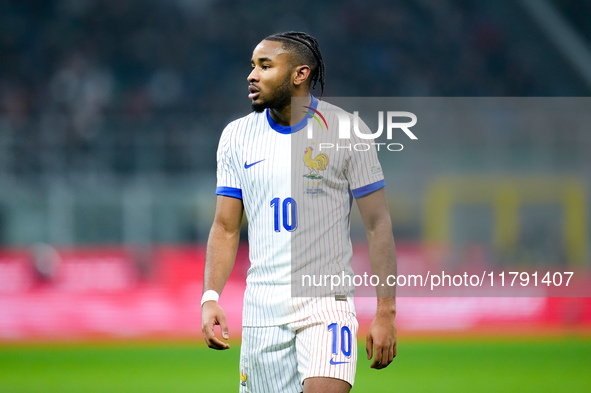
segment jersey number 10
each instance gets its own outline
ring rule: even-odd
[[[274,232],[280,232],[280,221],[282,221],[283,228],[288,231],[292,232],[296,229],[298,224],[297,215],[297,204],[295,200],[290,197],[284,199],[282,204],[280,198],[275,198],[271,200],[270,205],[273,209],[274,215]],[[279,220],[281,216],[282,220]]]

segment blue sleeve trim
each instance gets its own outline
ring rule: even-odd
[[[352,190],[352,193],[355,198],[358,198],[366,195],[384,187],[385,187],[385,180],[381,180],[364,186],[363,186],[356,189]]]
[[[237,188],[229,187],[217,187],[216,190],[216,194],[218,195],[231,197],[239,199],[242,199],[242,190]]]

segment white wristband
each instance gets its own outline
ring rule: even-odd
[[[219,298],[219,294],[216,291],[212,290],[208,290],[203,294],[201,302],[201,308],[205,302],[208,301],[212,300],[218,302]]]

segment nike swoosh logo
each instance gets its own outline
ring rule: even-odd
[[[335,360],[331,358],[330,363],[331,365],[335,365],[348,363],[350,363],[346,361],[340,362],[333,361]]]
[[[245,160],[244,168],[247,169],[265,160],[266,159],[261,159],[263,160],[260,160],[256,162],[249,164],[248,165],[246,161]]]

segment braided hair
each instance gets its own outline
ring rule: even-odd
[[[293,52],[298,60],[310,66],[311,70],[311,87],[314,89],[318,81],[320,83],[321,95],[323,94],[325,82],[325,65],[319,47],[317,40],[313,37],[305,33],[301,32],[289,31],[268,36],[264,40],[281,42],[286,50]]]

